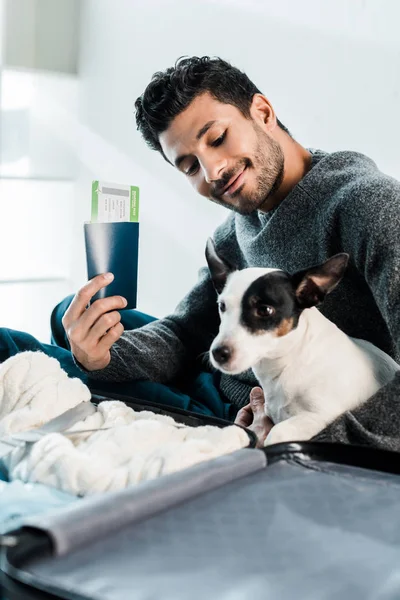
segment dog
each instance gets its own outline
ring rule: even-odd
[[[217,254],[212,238],[207,241],[206,257],[212,280],[217,293],[218,307],[221,321],[219,331],[210,348],[210,361],[215,368],[227,374],[234,375],[252,369],[264,392],[266,413],[274,424],[263,445],[268,445],[283,442],[309,440],[343,413],[356,408],[392,379],[400,367],[391,357],[367,341],[349,337],[315,307],[341,282],[350,256],[345,253],[336,254],[322,264],[291,275],[279,269],[267,268],[248,268],[237,271]]]

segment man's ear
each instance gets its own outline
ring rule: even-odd
[[[224,288],[228,275],[235,270],[228,262],[220,258],[216,251],[214,242],[212,238],[208,238],[205,253],[212,280],[217,293],[220,294]]]
[[[276,127],[277,123],[276,115],[272,106],[268,99],[261,93],[257,93],[253,95],[250,111],[252,117],[261,128],[267,132],[271,132]]]
[[[292,281],[294,285],[296,297],[300,308],[308,308],[320,304],[329,293],[338,285],[342,278],[348,263],[349,257],[348,253],[340,253],[335,255],[322,264],[297,273],[292,276]]]

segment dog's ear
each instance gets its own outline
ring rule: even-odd
[[[295,288],[295,292],[298,303],[301,308],[308,308],[320,304],[329,293],[338,285],[342,278],[348,263],[349,257],[348,253],[340,253],[335,255],[322,264],[297,273],[292,276],[292,281]]]
[[[208,238],[205,253],[212,280],[217,293],[220,294],[224,288],[228,275],[235,270],[228,262],[220,258],[216,251],[214,242],[213,242],[212,238]]]

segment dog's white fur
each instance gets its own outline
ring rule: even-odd
[[[307,440],[314,436],[343,413],[356,407],[368,399],[381,387],[392,379],[400,366],[387,355],[369,342],[348,337],[334,324],[326,318],[314,307],[303,310],[297,327],[285,335],[278,337],[275,331],[252,333],[240,323],[241,301],[250,284],[258,278],[277,269],[250,268],[230,274],[219,298],[226,305],[226,310],[220,313],[221,323],[219,332],[211,347],[210,358],[215,367],[226,373],[237,374],[252,368],[264,392],[266,413],[275,424],[266,439],[265,445],[281,442]],[[226,344],[233,352],[231,359],[222,366],[216,363],[212,355],[212,349]]]

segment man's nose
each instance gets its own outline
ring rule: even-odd
[[[209,184],[217,181],[221,179],[223,173],[226,168],[226,160],[221,158],[218,159],[203,161],[202,165],[206,182]]]
[[[212,354],[215,361],[219,364],[225,364],[231,357],[232,353],[230,349],[227,345],[221,345],[219,346],[218,346],[212,350]]]

